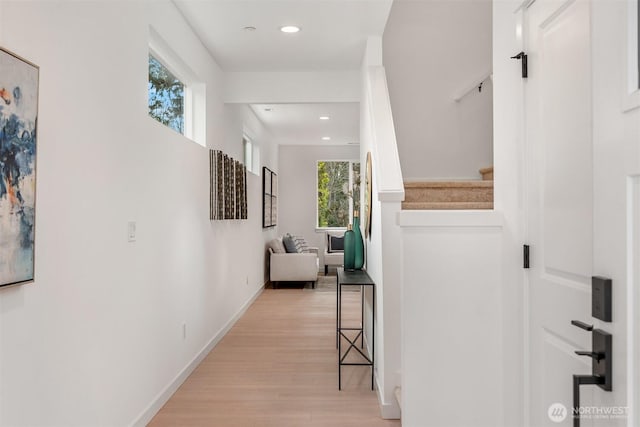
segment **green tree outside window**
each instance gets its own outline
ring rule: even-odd
[[[184,135],[184,107],[185,85],[177,78],[163,65],[153,56],[149,53],[149,66],[148,99],[149,115],[161,123]]]
[[[318,213],[318,228],[345,227],[352,221],[351,206],[353,210],[359,210],[360,204],[360,163],[346,161],[319,161],[317,165],[318,181],[317,205]]]

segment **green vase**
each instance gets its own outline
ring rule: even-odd
[[[343,261],[345,271],[353,271],[355,263],[355,234],[351,227],[351,224],[349,224],[348,229],[345,233],[344,238],[344,259]]]
[[[358,212],[354,212],[354,223],[353,227],[354,237],[354,269],[359,270],[363,268],[364,264],[364,245],[362,236],[360,228],[360,223],[359,219]]]

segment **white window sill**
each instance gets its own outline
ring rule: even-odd
[[[320,233],[336,231],[346,231],[347,229],[347,227],[328,227],[324,228],[316,227],[315,231],[316,233]]]

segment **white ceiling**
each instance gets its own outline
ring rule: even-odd
[[[367,37],[371,35],[382,36],[392,0],[174,0],[174,2],[224,71],[295,71],[318,70],[359,70]],[[284,34],[278,29],[285,25],[295,25],[302,28],[298,34]],[[257,27],[255,31],[244,31],[247,26]]]
[[[250,71],[254,72],[291,71],[310,71],[359,70],[368,36],[382,36],[393,0],[173,0],[177,7],[224,71]],[[328,103],[320,104],[254,104],[250,107],[270,131],[278,144],[293,145],[342,145],[359,143],[359,103]],[[301,27],[301,32],[294,34],[284,34],[278,29],[286,25],[295,25]],[[332,119],[323,122],[317,118],[322,115],[328,115]],[[256,27],[255,31],[243,30],[248,26]],[[323,136],[331,136],[331,141],[322,141]],[[264,108],[272,108],[269,113]]]
[[[321,104],[252,104],[251,107],[260,120],[269,128],[276,142],[283,145],[341,145],[359,143],[359,103],[325,103]],[[319,116],[329,116],[331,120],[320,120]],[[327,135],[332,139],[328,142],[321,139]],[[265,111],[268,107],[272,111]]]

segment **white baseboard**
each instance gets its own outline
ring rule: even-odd
[[[401,419],[401,410],[399,405],[395,398],[390,402],[385,401],[379,381],[378,373],[377,368],[374,372],[374,379],[376,387],[376,392],[378,400],[381,416],[384,419]],[[371,354],[371,348],[365,334],[364,337],[365,346],[369,354]]]
[[[258,297],[264,289],[264,285],[255,290],[256,291],[242,307],[238,311],[214,336],[178,374],[153,400],[149,406],[139,415],[131,425],[134,427],[145,427],[183,383],[208,354],[229,331],[250,306]]]
[[[382,419],[401,419],[401,410],[399,405],[395,398],[388,402],[385,401],[380,387],[378,383],[378,378],[376,374],[376,388],[378,399]]]

